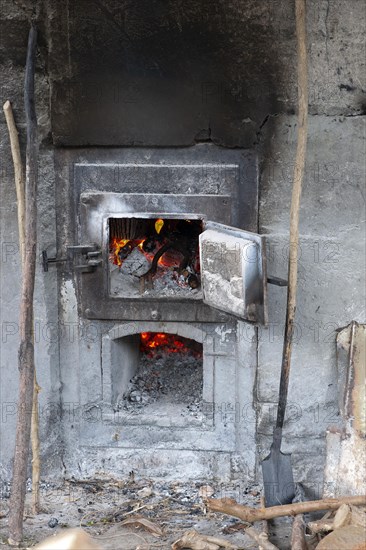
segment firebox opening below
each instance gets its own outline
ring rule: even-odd
[[[203,364],[203,356],[202,345],[196,341],[172,334],[148,332],[126,337],[120,339],[120,344],[116,350],[120,352],[119,373],[115,370],[112,382],[114,389],[114,406],[117,411],[140,420],[142,423],[166,425],[202,422]]]
[[[199,234],[203,231],[202,220],[197,219],[167,218],[154,216],[150,218],[109,218],[109,265],[110,295],[117,297],[173,297],[202,299],[200,275],[199,252]]]

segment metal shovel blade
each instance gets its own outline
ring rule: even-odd
[[[278,447],[272,445],[270,453],[262,462],[262,470],[265,499],[265,505],[267,507],[291,503],[295,495],[295,487],[291,463],[291,455],[282,453]]]

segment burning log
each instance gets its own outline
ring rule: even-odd
[[[145,239],[142,244],[142,248],[145,252],[150,253],[152,253],[156,248],[158,244],[158,242],[155,236],[150,236]]]
[[[139,247],[134,247],[133,249],[122,263],[120,267],[120,272],[137,277],[143,275],[150,266],[150,263]]]
[[[118,251],[118,255],[121,261],[127,258],[128,256],[132,251],[135,248],[136,244],[134,245],[133,241],[129,241]]]
[[[175,250],[183,255],[183,259],[180,263],[179,269],[182,270],[188,265],[191,255],[185,243],[181,243],[177,241],[169,241],[162,245],[159,249],[154,256],[152,261],[151,266],[148,272],[144,274],[144,277],[150,273],[151,275],[155,275],[157,268],[158,263],[161,257],[169,250]]]
[[[181,240],[176,239],[170,240],[163,244],[155,254],[152,261],[150,269],[145,274],[140,277],[145,281],[141,284],[140,289],[145,289],[145,282],[152,286],[152,276],[156,274],[158,263],[160,259],[168,250],[174,250],[180,253],[183,257],[179,264],[178,271],[179,273],[183,273],[187,278],[187,282],[190,287],[194,289],[199,287],[199,280],[197,276],[189,272],[186,268],[192,261],[192,255],[189,244],[186,239]]]

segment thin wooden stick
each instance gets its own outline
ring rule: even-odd
[[[334,520],[331,519],[327,520],[321,520],[309,522],[308,521],[307,526],[310,532],[314,534],[320,533],[324,533],[332,531],[334,527],[333,525],[333,521]]]
[[[305,166],[307,139],[308,115],[308,89],[307,66],[306,33],[305,6],[305,0],[295,0],[297,45],[298,65],[298,114],[297,147],[293,180],[292,197],[290,213],[290,242],[288,272],[288,284],[286,318],[279,396],[280,396],[277,417],[276,427],[282,430],[287,402],[287,398],[291,360],[297,289],[299,230],[299,210]]]
[[[236,550],[237,546],[221,538],[214,537],[200,534],[195,530],[191,530],[184,533],[181,538],[174,542],[171,546],[171,550],[177,550],[185,548],[189,548],[193,550],[218,550],[219,548],[223,548]]]
[[[36,260],[37,222],[37,203],[38,155],[37,122],[34,100],[34,84],[37,32],[33,25],[29,32],[24,90],[25,111],[27,123],[27,139],[26,162],[25,208],[26,228],[25,233],[27,248],[25,255],[21,300],[20,323],[20,342],[18,359],[19,377],[19,388],[18,409],[12,483],[9,507],[9,544],[17,545],[21,542],[23,534],[23,521],[31,428],[31,414],[33,402],[34,374],[34,353],[33,330],[34,319],[33,306]]]
[[[238,504],[234,499],[207,499],[207,505],[209,510],[227,514],[238,518],[246,522],[252,523],[258,521],[271,519],[284,516],[294,516],[298,514],[307,513],[322,510],[336,510],[344,503],[356,505],[366,505],[366,495],[359,496],[350,496],[333,499],[325,499],[314,501],[308,501],[285,505],[256,509]]]
[[[38,395],[41,389],[37,382],[36,373],[36,368],[34,372],[33,401],[32,408],[31,433],[32,463],[32,511],[36,516],[40,511],[40,473],[41,469],[40,452],[39,423],[39,416]]]
[[[245,528],[245,533],[258,543],[260,549],[267,550],[279,550],[277,546],[273,545],[268,539],[268,535],[266,533],[262,532],[261,533],[257,532],[252,526]]]
[[[305,523],[303,513],[295,516],[292,526],[291,541],[291,550],[307,550],[307,547],[305,537]]]
[[[293,520],[291,538],[291,550],[307,550],[307,545],[305,537],[305,523],[303,514],[297,514]],[[296,493],[293,502],[294,503],[304,502],[305,498],[305,493],[302,484],[296,484]]]
[[[266,539],[264,540],[269,540],[269,526],[267,520],[263,520],[261,528],[261,536]],[[266,507],[265,506],[265,499],[263,495],[262,495],[260,499],[260,503],[262,508]],[[260,545],[259,548],[259,550],[265,550],[264,546]]]
[[[24,170],[20,151],[19,138],[10,101],[6,101],[3,106],[3,109],[8,129],[12,156],[14,168],[15,183],[17,200],[18,225],[19,235],[19,243],[21,258],[21,264],[24,265],[25,251],[25,193]]]
[[[290,214],[290,242],[288,266],[288,281],[286,315],[281,367],[277,415],[270,455],[262,462],[263,478],[265,492],[269,493],[269,488],[278,487],[275,496],[266,495],[267,503],[284,502],[284,489],[290,486],[293,475],[291,464],[280,456],[283,429],[287,404],[292,351],[297,292],[299,232],[299,217],[300,201],[305,168],[308,116],[308,87],[307,66],[305,0],[295,0],[297,49],[298,116],[297,121],[297,146],[293,180]]]
[[[19,137],[14,118],[12,107],[10,101],[6,101],[3,107],[4,114],[6,119],[9,135],[14,168],[16,193],[17,197],[18,229],[19,237],[19,248],[21,256],[21,261],[22,271],[24,271],[25,253],[25,191],[24,170],[20,152]],[[35,371],[34,380],[31,431],[32,461],[32,507],[34,515],[39,512],[40,504],[39,488],[40,480],[40,453],[39,430],[38,394],[41,389],[37,382]]]

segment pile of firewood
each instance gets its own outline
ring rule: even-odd
[[[321,520],[308,523],[308,528],[310,532],[320,537],[326,535],[318,544],[316,548],[324,550],[339,548],[360,550],[366,548],[366,508],[343,503],[336,512],[328,512]]]
[[[333,550],[337,549],[348,550],[366,550],[366,495],[362,495],[314,501],[307,501],[273,507],[256,509],[238,504],[234,499],[208,499],[207,505],[209,510],[228,514],[238,518],[245,522],[239,525],[250,537],[254,539],[263,550],[273,550],[277,548],[268,539],[268,533],[264,525],[260,531],[255,530],[251,523],[265,521],[284,516],[290,516],[294,518],[292,531],[291,546],[292,550],[311,550],[315,548],[322,550]],[[306,525],[303,514],[322,510],[329,510],[321,520],[310,522]],[[306,533],[316,535],[316,543],[308,544]],[[199,548],[191,546],[192,550]]]

